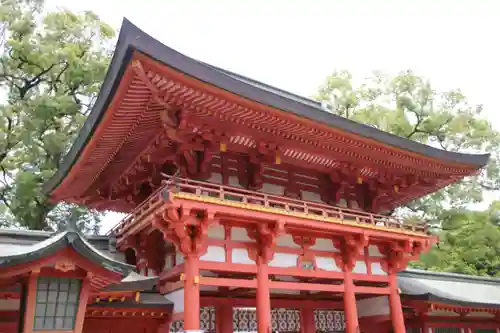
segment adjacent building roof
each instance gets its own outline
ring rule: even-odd
[[[55,235],[50,233],[34,231],[17,231],[0,229],[0,260],[0,269],[12,265],[23,264],[52,254],[66,247],[71,247],[76,251],[89,260],[124,276],[123,280],[119,283],[107,286],[103,291],[136,291],[145,292],[141,297],[141,303],[150,304],[157,302],[168,305],[163,296],[157,297],[153,296],[158,281],[158,277],[145,277],[132,271],[136,268],[120,261],[109,257],[98,250],[77,232],[72,229]],[[478,307],[483,308],[500,307],[500,279],[496,278],[480,277],[450,273],[433,272],[421,270],[409,269],[398,274],[398,283],[402,293],[407,298],[457,306]],[[38,242],[28,245],[19,245],[23,242],[33,238],[38,238]],[[93,238],[103,241],[108,240],[110,236],[97,236]],[[7,235],[13,241],[9,244]]]
[[[119,291],[123,292],[128,291],[138,291],[142,292],[143,291],[150,292],[154,291],[159,279],[158,277],[145,277],[136,273],[132,272],[132,273],[120,282],[120,283],[108,286],[102,291]]]
[[[476,169],[480,168],[487,163],[489,155],[473,155],[444,151],[397,136],[382,131],[327,112],[316,102],[222,69],[204,63],[188,57],[164,45],[141,30],[126,19],[123,23],[112,61],[98,98],[92,111],[79,134],[77,139],[54,176],[44,187],[45,193],[50,193],[62,182],[78,159],[86,145],[92,137],[96,129],[99,125],[120,83],[122,77],[131,60],[133,51],[140,52],[186,75],[242,97],[270,107],[344,131],[394,147],[421,155],[444,161],[466,165]]]
[[[51,236],[47,235],[45,240],[27,246],[25,245],[13,244],[6,246],[4,245],[0,247],[0,269],[18,265],[26,264],[53,255],[62,250],[67,248],[71,248],[80,255],[92,262],[122,276],[128,276],[135,268],[135,267],[111,258],[99,251],[91,244],[77,231],[72,228],[68,228],[68,230]],[[14,235],[18,237],[22,235],[28,235],[32,232],[23,232],[1,231],[0,236],[7,234]],[[43,236],[39,231],[32,233],[37,236]]]
[[[471,307],[500,307],[500,279],[484,277],[478,277],[459,274],[449,273],[432,272],[419,270],[407,270],[399,274],[398,281],[402,294],[410,298],[451,305]]]
[[[115,309],[118,308],[163,308],[166,310],[170,310],[174,304],[163,296],[157,293],[141,293],[140,298],[138,302],[134,301],[114,302],[103,302],[95,303],[90,305],[90,310],[93,307],[105,308],[107,307]]]

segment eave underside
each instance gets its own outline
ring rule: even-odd
[[[158,43],[128,23],[125,23],[109,73],[96,106],[79,138],[61,169],[46,187],[55,201],[61,200],[85,204],[89,198],[95,198],[114,182],[129,182],[130,177],[150,168],[160,172],[165,163],[174,163],[175,151],[180,145],[192,142],[179,142],[179,136],[212,140],[216,150],[221,142],[228,145],[228,151],[247,154],[264,143],[271,146],[282,155],[283,165],[306,165],[327,174],[340,169],[357,169],[356,173],[368,179],[412,175],[420,177],[428,184],[401,195],[391,203],[392,208],[436,190],[474,172],[486,163],[487,157],[449,153],[400,138],[328,113],[318,108],[313,103],[257,83],[184,57]],[[134,206],[111,200],[100,208],[127,211]],[[160,63],[166,50],[177,57],[185,58],[186,63],[176,63],[176,57],[169,57],[170,65],[167,60]],[[134,33],[142,36],[135,46],[129,41]],[[200,66],[204,68],[204,75],[194,76],[194,70]],[[236,91],[232,93],[224,88],[228,81]],[[190,148],[196,151],[205,149],[199,146]],[[226,80],[213,81],[220,76]],[[80,148],[79,158],[74,152]],[[159,53],[159,44],[164,49]],[[272,99],[261,101],[266,96]]]
[[[168,113],[170,107],[182,110],[186,128],[182,129],[182,134],[192,139],[212,137],[215,142],[215,150],[224,139],[228,150],[238,154],[249,155],[262,142],[271,143],[279,148],[283,164],[299,166],[309,165],[316,173],[330,174],[335,170],[355,167],[359,175],[367,179],[378,179],[398,175],[402,176],[417,175],[430,184],[402,194],[390,204],[397,206],[445,186],[475,171],[472,166],[460,166],[417,156],[411,153],[343,134],[336,130],[329,132],[314,130],[286,113],[253,110],[193,87],[200,82],[191,82],[191,87],[154,70],[153,64],[142,61],[140,71],[129,68],[123,81],[125,92],[121,99],[118,107],[109,110],[106,120],[102,125],[102,132],[88,144],[88,153],[75,166],[70,175],[54,193],[55,200],[64,200],[85,204],[85,199],[97,196],[99,191],[103,192],[114,182],[126,182],[142,171],[150,172],[145,178],[153,178],[152,172],[160,173],[165,164],[175,163],[175,147],[182,144],[162,126],[162,114]],[[135,206],[111,202],[101,208],[127,211]],[[155,84],[156,91],[161,93],[162,97],[153,97],[149,85]],[[203,150],[205,146],[193,144],[195,150]],[[174,134],[180,136],[179,130]]]

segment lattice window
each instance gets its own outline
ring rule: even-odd
[[[288,333],[295,333],[300,331],[300,314],[299,310],[293,309],[277,308],[271,310],[271,326],[273,332]],[[233,310],[233,328],[234,332],[257,332],[257,317],[255,309],[240,308]]]
[[[215,307],[202,307],[200,310],[200,328],[203,332],[208,333],[215,333],[216,329],[216,325],[215,316],[216,314]],[[180,333],[184,332],[184,320],[178,320],[171,323],[170,329],[170,333]]]
[[[170,332],[173,333],[177,333],[184,332],[184,321],[182,320],[178,320],[173,322],[172,323],[170,327]]]
[[[321,309],[321,310],[314,310],[315,325],[317,333],[322,333],[345,332],[345,321],[344,312],[340,311],[326,310]]]
[[[233,308],[233,332],[257,332],[257,322],[256,313],[255,309],[237,308]]]
[[[271,319],[272,331],[277,332],[283,333],[288,332],[300,332],[300,311],[295,309],[275,308],[277,309],[272,309],[271,315]]]
[[[68,278],[52,278],[40,277],[37,282],[36,306],[35,313],[34,330],[72,330],[74,327],[78,305],[81,286],[81,280]]]
[[[215,317],[216,315],[215,307],[202,307],[200,310],[200,322],[201,330],[205,332],[206,333],[215,333],[216,329],[215,325],[216,325]]]

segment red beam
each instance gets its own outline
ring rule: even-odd
[[[360,286],[356,286],[354,289],[356,294],[362,294],[381,295],[389,295],[390,292],[388,287],[378,287]]]
[[[200,277],[200,285],[215,286],[225,287],[248,288],[256,288],[257,286],[256,280],[233,279],[227,278]]]
[[[343,292],[344,289],[343,285],[323,284],[312,283],[290,282],[285,282],[271,281],[269,282],[271,290],[272,289],[298,290],[303,291],[324,291],[328,292],[337,293]]]
[[[216,271],[234,273],[239,273],[256,274],[257,270],[255,265],[242,264],[226,263],[200,261],[199,266],[201,271],[202,270]]]
[[[184,263],[182,263],[171,268],[166,271],[161,273],[159,276],[159,280],[161,281],[178,279],[180,275],[184,272]],[[200,270],[201,268],[201,264],[202,262],[200,260]]]
[[[343,302],[339,301],[311,300],[299,300],[277,299],[271,299],[271,306],[274,308],[309,308],[322,309],[343,310]],[[202,306],[214,306],[222,304],[230,304],[234,307],[256,307],[256,302],[255,298],[233,298],[202,296],[200,300]]]
[[[167,282],[161,285],[160,289],[160,293],[163,294],[167,294],[176,290],[180,289],[184,287],[184,281],[178,281],[176,282]]]

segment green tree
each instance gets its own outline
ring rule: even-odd
[[[114,30],[103,22],[92,12],[77,14],[67,10],[44,13],[42,0],[0,0],[0,141],[0,224],[14,224],[25,228],[45,230],[56,230],[71,217],[77,217],[82,228],[88,231],[98,232],[100,217],[98,213],[66,204],[52,205],[41,192],[42,186],[55,172],[90,111],[109,63],[111,53],[110,42],[114,35]]]
[[[437,271],[460,273],[472,275],[482,275],[496,277],[500,277],[500,202],[496,202],[491,205],[489,209],[483,212],[470,211],[464,210],[456,210],[448,211],[442,214],[442,231],[439,232],[440,240],[439,245],[433,248],[429,253],[422,255],[420,262],[413,264],[414,267]]]
[[[500,189],[499,164],[500,144],[500,134],[482,114],[482,107],[470,104],[460,90],[441,92],[434,90],[428,80],[409,71],[401,72],[398,76],[391,77],[380,73],[376,73],[357,86],[353,86],[353,78],[349,72],[341,71],[330,75],[320,88],[316,98],[324,103],[331,112],[356,121],[367,124],[399,136],[450,151],[481,153],[488,152],[492,153],[491,160],[485,171],[478,176],[470,177],[456,184],[407,205],[408,209],[416,215],[438,223],[442,211],[451,208],[465,207],[469,204],[482,201],[484,191]]]

